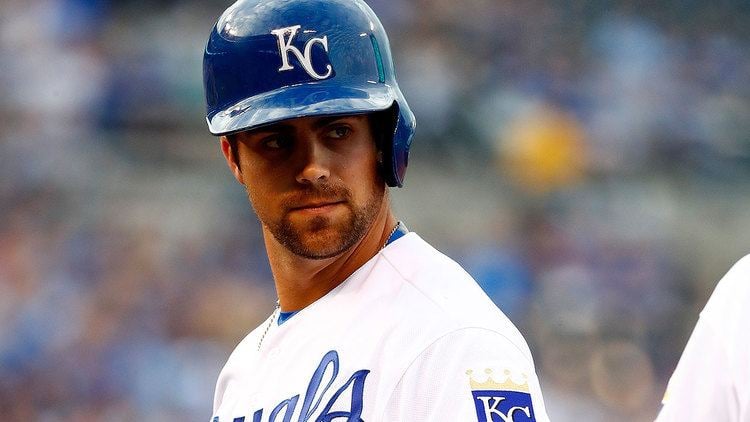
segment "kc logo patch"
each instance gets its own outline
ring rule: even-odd
[[[304,51],[301,51],[293,45],[294,40],[298,32],[301,28],[301,24],[273,30],[270,32],[277,37],[279,51],[282,61],[282,66],[278,69],[279,72],[291,70],[295,68],[289,63],[289,53],[293,54],[307,74],[315,79],[321,80],[330,77],[333,71],[331,64],[326,64],[326,73],[322,74],[317,73],[312,64],[312,47],[316,44],[320,44],[325,52],[328,53],[328,40],[326,35],[320,38],[312,38],[307,41],[304,47]]]
[[[486,369],[487,379],[483,382],[475,379],[471,370],[466,372],[469,376],[478,422],[535,422],[531,396],[529,392],[528,380],[520,384],[512,379],[510,371],[506,370],[504,375],[505,381],[501,383],[496,382],[492,377],[492,369]]]

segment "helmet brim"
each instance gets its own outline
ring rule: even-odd
[[[383,84],[367,84],[363,86],[341,85],[317,83],[287,87],[243,100],[207,118],[209,130],[213,135],[221,136],[252,129],[289,119],[312,116],[358,114],[385,110],[392,106],[396,98],[390,86]]]

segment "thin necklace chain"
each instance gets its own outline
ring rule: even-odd
[[[261,346],[263,341],[271,327],[275,319],[276,314],[280,311],[280,302],[277,298],[275,308],[272,313],[269,317],[265,329],[258,342],[257,350],[260,351]],[[387,246],[388,242],[397,230],[400,224],[401,223],[397,223],[396,225],[390,233],[385,242],[381,248],[381,250]]]
[[[278,299],[277,299],[275,307],[272,313],[268,319],[268,322],[262,335],[258,342],[257,350],[260,351],[261,346],[264,339],[271,327],[275,319],[276,314],[280,311],[280,303]]]
[[[389,241],[395,233],[399,227],[400,223],[398,221],[396,225],[386,239],[382,247],[381,246],[381,250],[385,248],[388,244]]]

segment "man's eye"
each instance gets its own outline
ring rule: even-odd
[[[338,126],[329,131],[328,136],[331,138],[337,139],[346,138],[351,133],[351,129],[349,127],[343,126]]]
[[[266,148],[271,149],[282,149],[288,145],[287,141],[280,137],[268,137],[262,141],[262,145]]]

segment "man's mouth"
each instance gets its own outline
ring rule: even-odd
[[[321,213],[329,211],[340,205],[344,203],[344,201],[314,201],[290,208],[290,212],[298,211],[312,213]]]

